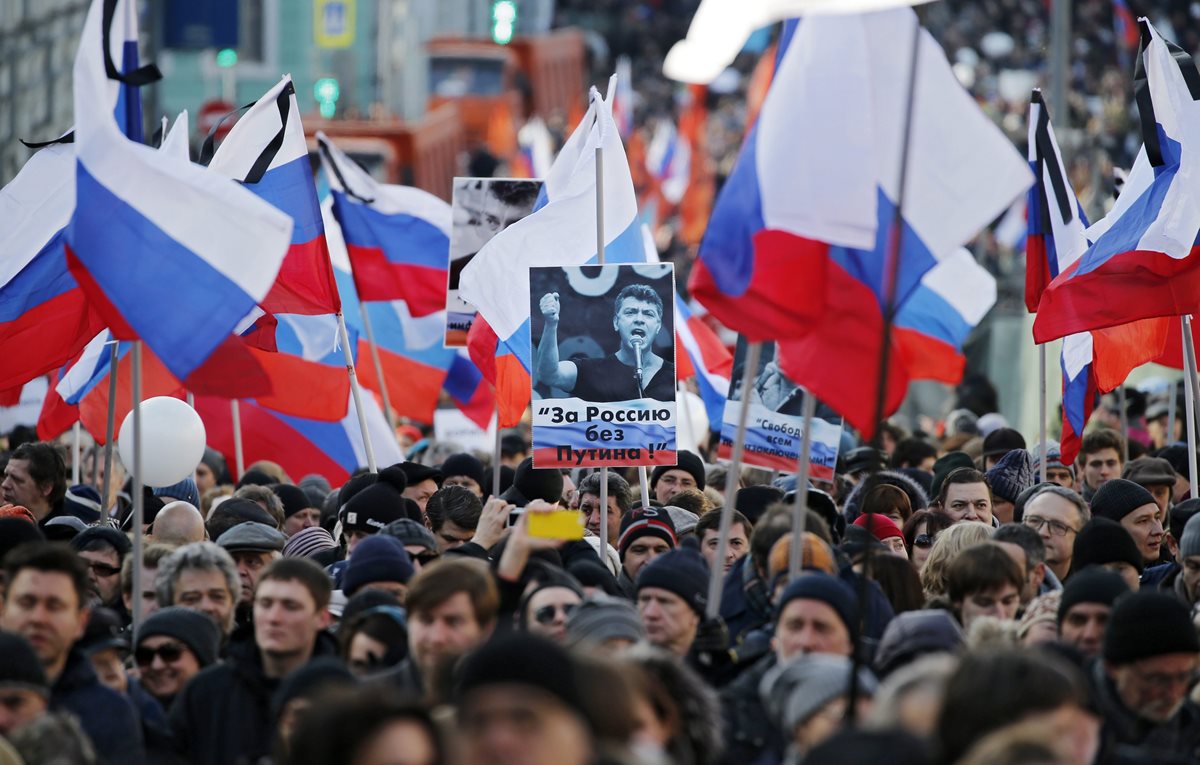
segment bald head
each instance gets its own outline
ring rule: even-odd
[[[203,518],[197,508],[185,501],[175,501],[164,506],[155,517],[152,528],[152,535],[155,542],[176,545],[182,545],[205,540],[206,533]]]

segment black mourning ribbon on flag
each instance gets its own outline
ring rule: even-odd
[[[102,28],[102,45],[104,53],[105,70],[108,78],[131,86],[138,87],[162,80],[162,74],[154,63],[144,65],[128,73],[121,73],[112,58],[110,45],[111,35],[111,27],[114,20],[117,0],[104,0]]]
[[[326,159],[328,168],[333,172],[346,195],[365,204],[372,204],[375,199],[369,199],[359,195],[353,191],[345,181],[344,177],[335,159],[329,150],[327,143],[318,137],[318,145],[320,150]]]
[[[276,103],[282,124],[276,134],[266,146],[255,161],[245,178],[240,181],[245,184],[254,184],[260,181],[282,147],[285,138],[290,112],[290,98],[295,92],[293,83],[289,81],[276,98]],[[220,125],[227,119],[237,113],[253,106],[255,102],[251,102],[222,116],[210,130],[203,143],[200,154],[200,164],[206,165],[210,163],[215,150],[215,135]]]
[[[74,129],[58,138],[40,142],[30,141],[23,139],[19,139],[20,143],[29,148],[35,150],[58,144],[67,144],[74,143],[75,139]]]
[[[1048,169],[1052,188],[1061,218],[1065,222],[1070,222],[1076,213],[1072,206],[1065,179],[1062,174],[1050,137],[1049,125],[1050,121],[1049,114],[1040,91],[1035,90],[1031,99],[1040,105],[1038,121],[1035,131],[1035,145],[1037,149],[1039,170]]]
[[[1151,166],[1160,167],[1164,164],[1157,128],[1157,120],[1155,116],[1144,63],[1144,54],[1152,40],[1149,23],[1143,19],[1139,23],[1141,34],[1134,75],[1134,92],[1140,118],[1143,141]],[[1172,58],[1180,70],[1193,101],[1200,101],[1200,75],[1191,56],[1176,45],[1163,39]]]

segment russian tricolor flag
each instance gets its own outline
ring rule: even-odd
[[[1200,250],[1195,249],[1200,228],[1200,197],[1195,192],[1200,179],[1200,88],[1196,88],[1196,68],[1190,56],[1161,38],[1147,21],[1141,20],[1143,48],[1139,56],[1135,86],[1144,143],[1122,192],[1108,215],[1085,231],[1091,245],[1074,265],[1059,275],[1043,292],[1034,326],[1034,339],[1040,343],[1078,332],[1103,328],[1146,318],[1200,313]]]
[[[340,421],[328,422],[299,418],[282,414],[253,401],[242,401],[240,413],[244,461],[249,464],[262,459],[279,463],[288,474],[296,476],[312,473],[323,475],[335,486],[344,483],[354,471],[366,466],[367,462],[356,413],[348,400],[343,405],[348,413]],[[204,422],[209,445],[224,454],[235,454],[230,406],[227,400],[208,397],[195,397],[196,409]],[[382,412],[371,396],[363,398],[370,437],[378,465],[382,467],[403,461],[403,456]]]
[[[18,388],[31,379],[53,371],[74,356],[104,325],[99,315],[91,309],[82,290],[68,269],[65,247],[66,232],[75,204],[75,148],[73,144],[53,144],[36,152],[12,181],[0,191],[0,219],[6,223],[0,233],[0,318],[0,354],[6,360],[0,373],[0,389]]]
[[[691,277],[691,293],[727,326],[754,341],[779,339],[783,370],[863,432],[872,434],[885,300],[885,264],[896,235],[901,240],[893,306],[898,312],[921,287],[923,276],[1012,204],[1032,182],[1025,161],[959,84],[939,46],[927,32],[921,32],[917,52],[912,51],[914,12],[904,8],[859,15],[816,16],[803,19],[785,41],[771,88],[731,176],[722,189]],[[918,56],[901,229],[893,232],[908,101],[908,75],[913,54]],[[907,370],[888,369],[887,413],[894,410],[906,391]]]
[[[242,183],[251,192],[292,217],[294,224],[290,245],[274,284],[261,305],[269,313],[306,314],[334,314],[341,308],[327,248],[321,214],[294,87],[290,76],[285,76],[257,102],[235,124],[212,158],[209,168]]]
[[[723,420],[724,405],[727,398],[732,372],[733,358],[729,351],[711,329],[693,314],[677,292],[675,298],[675,314],[677,347],[686,353],[676,353],[676,370],[679,381],[695,377],[699,393],[704,403],[709,422],[714,428],[718,428]]]
[[[335,146],[323,133],[317,133],[322,161],[333,198],[333,211],[340,226],[349,256],[358,297],[363,302],[404,300],[413,316],[420,317],[444,310],[452,217],[450,206],[439,198],[420,189],[379,183]]]
[[[691,292],[724,324],[754,341],[802,337],[843,302],[853,311],[874,314],[874,318],[854,319],[847,328],[857,330],[881,323],[885,256],[897,199],[915,14],[906,8],[859,15],[818,16],[787,24],[775,75],[757,122],[751,128],[734,170],[719,196],[691,278]],[[1028,170],[1009,142],[960,86],[937,43],[924,31],[920,37],[918,73],[909,146],[901,261],[894,295],[899,306],[918,286],[923,275],[1003,211],[1030,183]],[[862,302],[841,301],[832,294],[852,290]]]
[[[540,199],[532,214],[501,231],[479,251],[462,273],[459,289],[464,299],[477,307],[484,322],[476,321],[468,337],[469,352],[479,369],[496,387],[500,427],[516,426],[531,396],[531,343],[529,325],[529,267],[587,264],[597,260],[596,231],[596,148],[603,148],[604,239],[606,263],[637,263],[645,260],[634,189],[628,163],[612,113],[612,101],[618,86],[616,75],[610,80],[607,101],[593,87],[588,112],[564,145],[547,174]]]
[[[238,342],[230,333],[270,290],[287,250],[293,226],[292,219],[227,178],[191,163],[164,162],[154,150],[126,139],[113,116],[118,100],[119,82],[106,74],[106,65],[137,40],[132,8],[126,0],[116,0],[114,18],[127,20],[104,30],[105,0],[94,0],[86,19],[74,73],[77,160],[75,212],[67,232],[67,261],[85,293],[119,339],[143,339],[177,378],[188,381],[223,343]]]

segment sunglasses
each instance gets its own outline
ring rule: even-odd
[[[149,667],[153,662],[155,657],[159,655],[165,663],[174,663],[181,658],[185,649],[180,643],[168,643],[155,648],[141,646],[136,649],[134,656],[136,664],[140,667]]]
[[[569,604],[565,605],[549,605],[538,608],[534,613],[534,620],[541,625],[548,625],[553,623],[558,612],[561,611],[564,617],[569,619],[576,609],[576,604]]]
[[[913,547],[930,548],[934,543],[935,539],[935,535],[923,534],[919,534],[913,541]]]
[[[91,570],[100,578],[106,578],[114,576],[120,573],[121,568],[98,562],[91,562],[87,564]]]

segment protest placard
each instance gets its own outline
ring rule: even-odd
[[[452,210],[453,222],[450,239],[446,311],[445,346],[450,347],[465,347],[468,333],[476,315],[476,308],[459,296],[459,279],[462,271],[478,251],[498,233],[532,212],[542,186],[542,180],[477,178],[458,177],[453,182]]]
[[[763,347],[758,368],[751,390],[743,460],[745,464],[783,472],[796,472],[800,453],[804,419],[801,412],[803,390],[781,372],[775,361],[776,344],[766,343]],[[842,429],[842,419],[826,407],[819,406],[812,422],[812,440],[810,458],[810,476],[812,480],[833,481]],[[739,339],[729,396],[724,411],[718,455],[720,459],[729,460],[743,402],[742,384],[746,342]]]
[[[676,463],[676,395],[673,264],[648,264],[530,268],[534,463],[536,467],[672,465]]]

